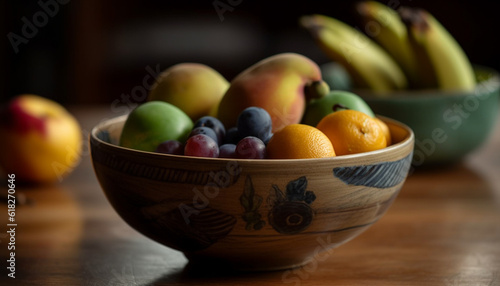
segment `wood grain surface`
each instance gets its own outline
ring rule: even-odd
[[[183,254],[152,241],[135,231],[122,220],[111,207],[97,182],[90,160],[90,154],[86,151],[78,168],[61,183],[48,186],[17,186],[16,193],[25,197],[24,203],[16,205],[16,279],[7,277],[8,242],[7,227],[8,220],[6,200],[7,182],[0,185],[0,285],[282,285],[500,285],[500,117],[494,133],[482,147],[456,165],[424,170],[413,170],[395,201],[384,216],[372,227],[348,243],[323,254],[303,267],[284,271],[240,273],[212,265],[189,264]],[[88,135],[92,127],[104,119],[117,116],[109,106],[100,107],[90,106],[71,109],[81,122],[84,134]],[[318,246],[327,245],[329,237],[318,240]]]

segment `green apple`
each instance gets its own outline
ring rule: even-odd
[[[335,111],[346,109],[350,109],[363,112],[372,117],[375,116],[368,104],[359,96],[351,92],[334,90],[329,93],[329,94],[321,98],[311,100],[307,105],[302,121],[302,123],[307,124],[315,127],[323,117]]]
[[[154,151],[159,144],[167,140],[177,140],[183,142],[186,140],[193,127],[193,122],[181,109],[171,104],[161,101],[151,101],[140,105],[130,113],[124,125],[120,139],[121,146],[133,149],[147,151]]]

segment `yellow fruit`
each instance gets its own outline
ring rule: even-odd
[[[0,167],[8,174],[14,174],[16,182],[21,181],[36,183],[46,183],[60,181],[74,169],[80,161],[82,142],[81,130],[78,122],[73,115],[57,102],[37,95],[24,94],[15,97],[7,105],[5,109],[0,112],[0,158]]]
[[[267,146],[267,156],[271,159],[293,159],[316,158],[331,157],[335,156],[334,147],[326,135],[316,128],[308,125],[300,124],[291,124],[274,133]]]
[[[388,125],[384,122],[378,118],[373,118],[375,119],[382,129],[383,133],[386,138],[386,145],[389,146],[392,144],[392,140],[390,131]]]
[[[372,151],[387,147],[387,141],[381,126],[377,122],[374,118],[362,112],[354,110],[342,110],[330,114],[326,116],[318,123],[317,128],[323,132],[331,141],[337,155],[342,155],[353,154]]]
[[[194,121],[203,116],[212,115],[218,106],[221,99],[229,86],[229,82],[216,70],[206,65],[198,63],[181,63],[170,67],[163,71],[152,88],[148,97],[148,101],[164,101],[176,106],[190,117]]]

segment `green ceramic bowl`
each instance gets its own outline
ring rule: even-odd
[[[500,78],[497,72],[491,69],[483,67],[475,67],[478,84],[474,92],[457,92],[453,93],[433,90],[409,91],[396,92],[382,97],[360,91],[358,92],[372,108],[375,113],[395,119],[408,125],[415,132],[415,147],[413,161],[415,167],[424,165],[449,164],[460,160],[467,154],[481,146],[487,139],[494,126],[500,105],[499,101],[500,87]]]

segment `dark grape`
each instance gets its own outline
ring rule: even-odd
[[[168,140],[159,144],[155,151],[155,152],[167,154],[182,155],[183,155],[184,147],[182,143],[176,140]]]
[[[237,127],[232,127],[227,130],[223,141],[223,144],[237,144],[241,138],[241,137],[239,134]]]
[[[235,154],[236,146],[235,144],[224,144],[219,147],[219,158],[236,158],[236,152]]]
[[[237,128],[239,133],[242,138],[249,136],[257,137],[263,141],[269,138],[272,128],[272,123],[271,118],[269,114],[265,109],[258,107],[249,107],[242,111],[238,117],[237,124]]]
[[[188,137],[191,137],[198,134],[203,134],[208,136],[215,140],[218,145],[219,141],[219,140],[214,130],[208,127],[195,127],[191,132]]]
[[[244,159],[264,159],[266,155],[266,147],[262,140],[256,137],[248,136],[239,141],[236,147],[235,153],[237,158]]]
[[[215,158],[219,156],[219,149],[217,144],[215,140],[208,136],[204,134],[198,134],[193,136],[188,139],[185,145],[184,151],[184,155],[188,156],[205,157],[211,157]]]
[[[214,117],[210,116],[205,116],[200,118],[195,122],[194,127],[194,128],[199,127],[207,127],[213,129],[217,136],[217,142],[222,144],[223,140],[225,136],[226,130],[224,126],[220,120]]]

